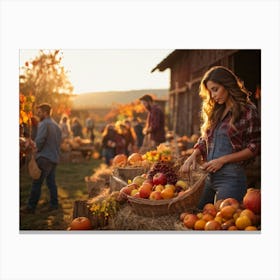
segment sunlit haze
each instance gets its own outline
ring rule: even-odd
[[[151,74],[151,70],[167,56],[173,50],[166,50],[132,49],[128,50],[124,49],[116,50],[68,50],[62,50],[63,57],[62,64],[68,72],[68,76],[74,88],[74,94],[93,92],[144,89],[169,89],[169,70],[161,72],[157,70]],[[40,50],[20,50],[20,66],[23,66],[26,61],[29,61],[38,56]]]

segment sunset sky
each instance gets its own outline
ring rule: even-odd
[[[69,78],[74,87],[74,94],[93,92],[123,90],[146,89],[169,89],[169,70],[162,72],[156,71],[151,74],[151,70],[169,54],[174,50],[160,49],[114,49],[116,50],[105,49],[101,50],[75,49],[62,50],[63,56],[62,63],[69,72]],[[25,62],[33,59],[39,54],[39,50],[20,50],[20,66],[23,66]]]

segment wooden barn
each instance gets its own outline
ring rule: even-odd
[[[251,98],[258,107],[260,112],[261,67],[261,50],[201,50],[197,49],[195,50],[175,50],[159,63],[152,71],[158,70],[163,71],[170,68],[170,84],[168,101],[169,113],[168,125],[170,130],[181,136],[185,135],[190,136],[194,134],[200,135],[200,130],[201,120],[200,116],[201,106],[201,99],[198,93],[200,82],[204,74],[210,67],[218,65],[227,67],[234,71],[239,78],[243,81],[245,86],[252,94]],[[261,158],[259,155],[254,163],[246,168],[248,182],[248,186],[260,188],[261,180]]]
[[[170,72],[169,105],[169,111],[168,128],[181,136],[185,135],[200,134],[199,130],[201,122],[200,116],[201,100],[198,94],[200,82],[205,72],[211,67],[217,65],[221,65],[229,68],[235,72],[243,81],[248,90],[252,91],[252,99],[256,103],[255,95],[256,91],[260,89],[261,81],[261,50],[208,50],[203,49],[185,50],[175,50],[171,53],[154,68],[152,72],[156,70],[163,71],[169,68]]]

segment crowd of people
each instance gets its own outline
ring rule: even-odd
[[[114,123],[107,124],[103,131],[102,136],[102,155],[107,165],[110,165],[113,158],[118,154],[124,154],[128,156],[134,152],[138,152],[143,142],[143,136],[144,138],[143,130],[143,126],[139,120],[134,120],[132,123],[129,119],[122,122],[118,121]],[[133,126],[133,122],[136,122],[135,126]],[[136,131],[134,130],[136,126]]]
[[[106,164],[110,165],[115,155],[120,154],[124,154],[128,156],[134,152],[145,152],[142,146],[145,146],[147,150],[155,149],[159,144],[165,142],[165,118],[164,113],[160,107],[160,106],[155,103],[153,97],[150,95],[145,95],[140,98],[140,100],[147,112],[147,117],[145,125],[138,117],[131,120],[126,119],[124,122],[117,122],[114,124],[108,124],[105,128],[102,135],[102,151]]]
[[[90,142],[94,143],[94,137],[95,139],[94,130],[94,120],[90,116],[86,119],[85,124],[86,133],[83,132],[84,128],[79,119],[80,118],[74,117],[70,120],[70,117],[63,115],[59,123],[60,128],[62,132],[62,138],[63,140],[71,137],[78,137],[83,138],[87,137],[92,141]]]

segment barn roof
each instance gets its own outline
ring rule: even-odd
[[[159,71],[163,71],[170,67],[173,63],[173,62],[177,60],[178,56],[179,56],[183,53],[181,52],[186,52],[186,50],[175,50],[171,53],[156,66],[156,67],[151,70],[151,73],[158,69]]]

